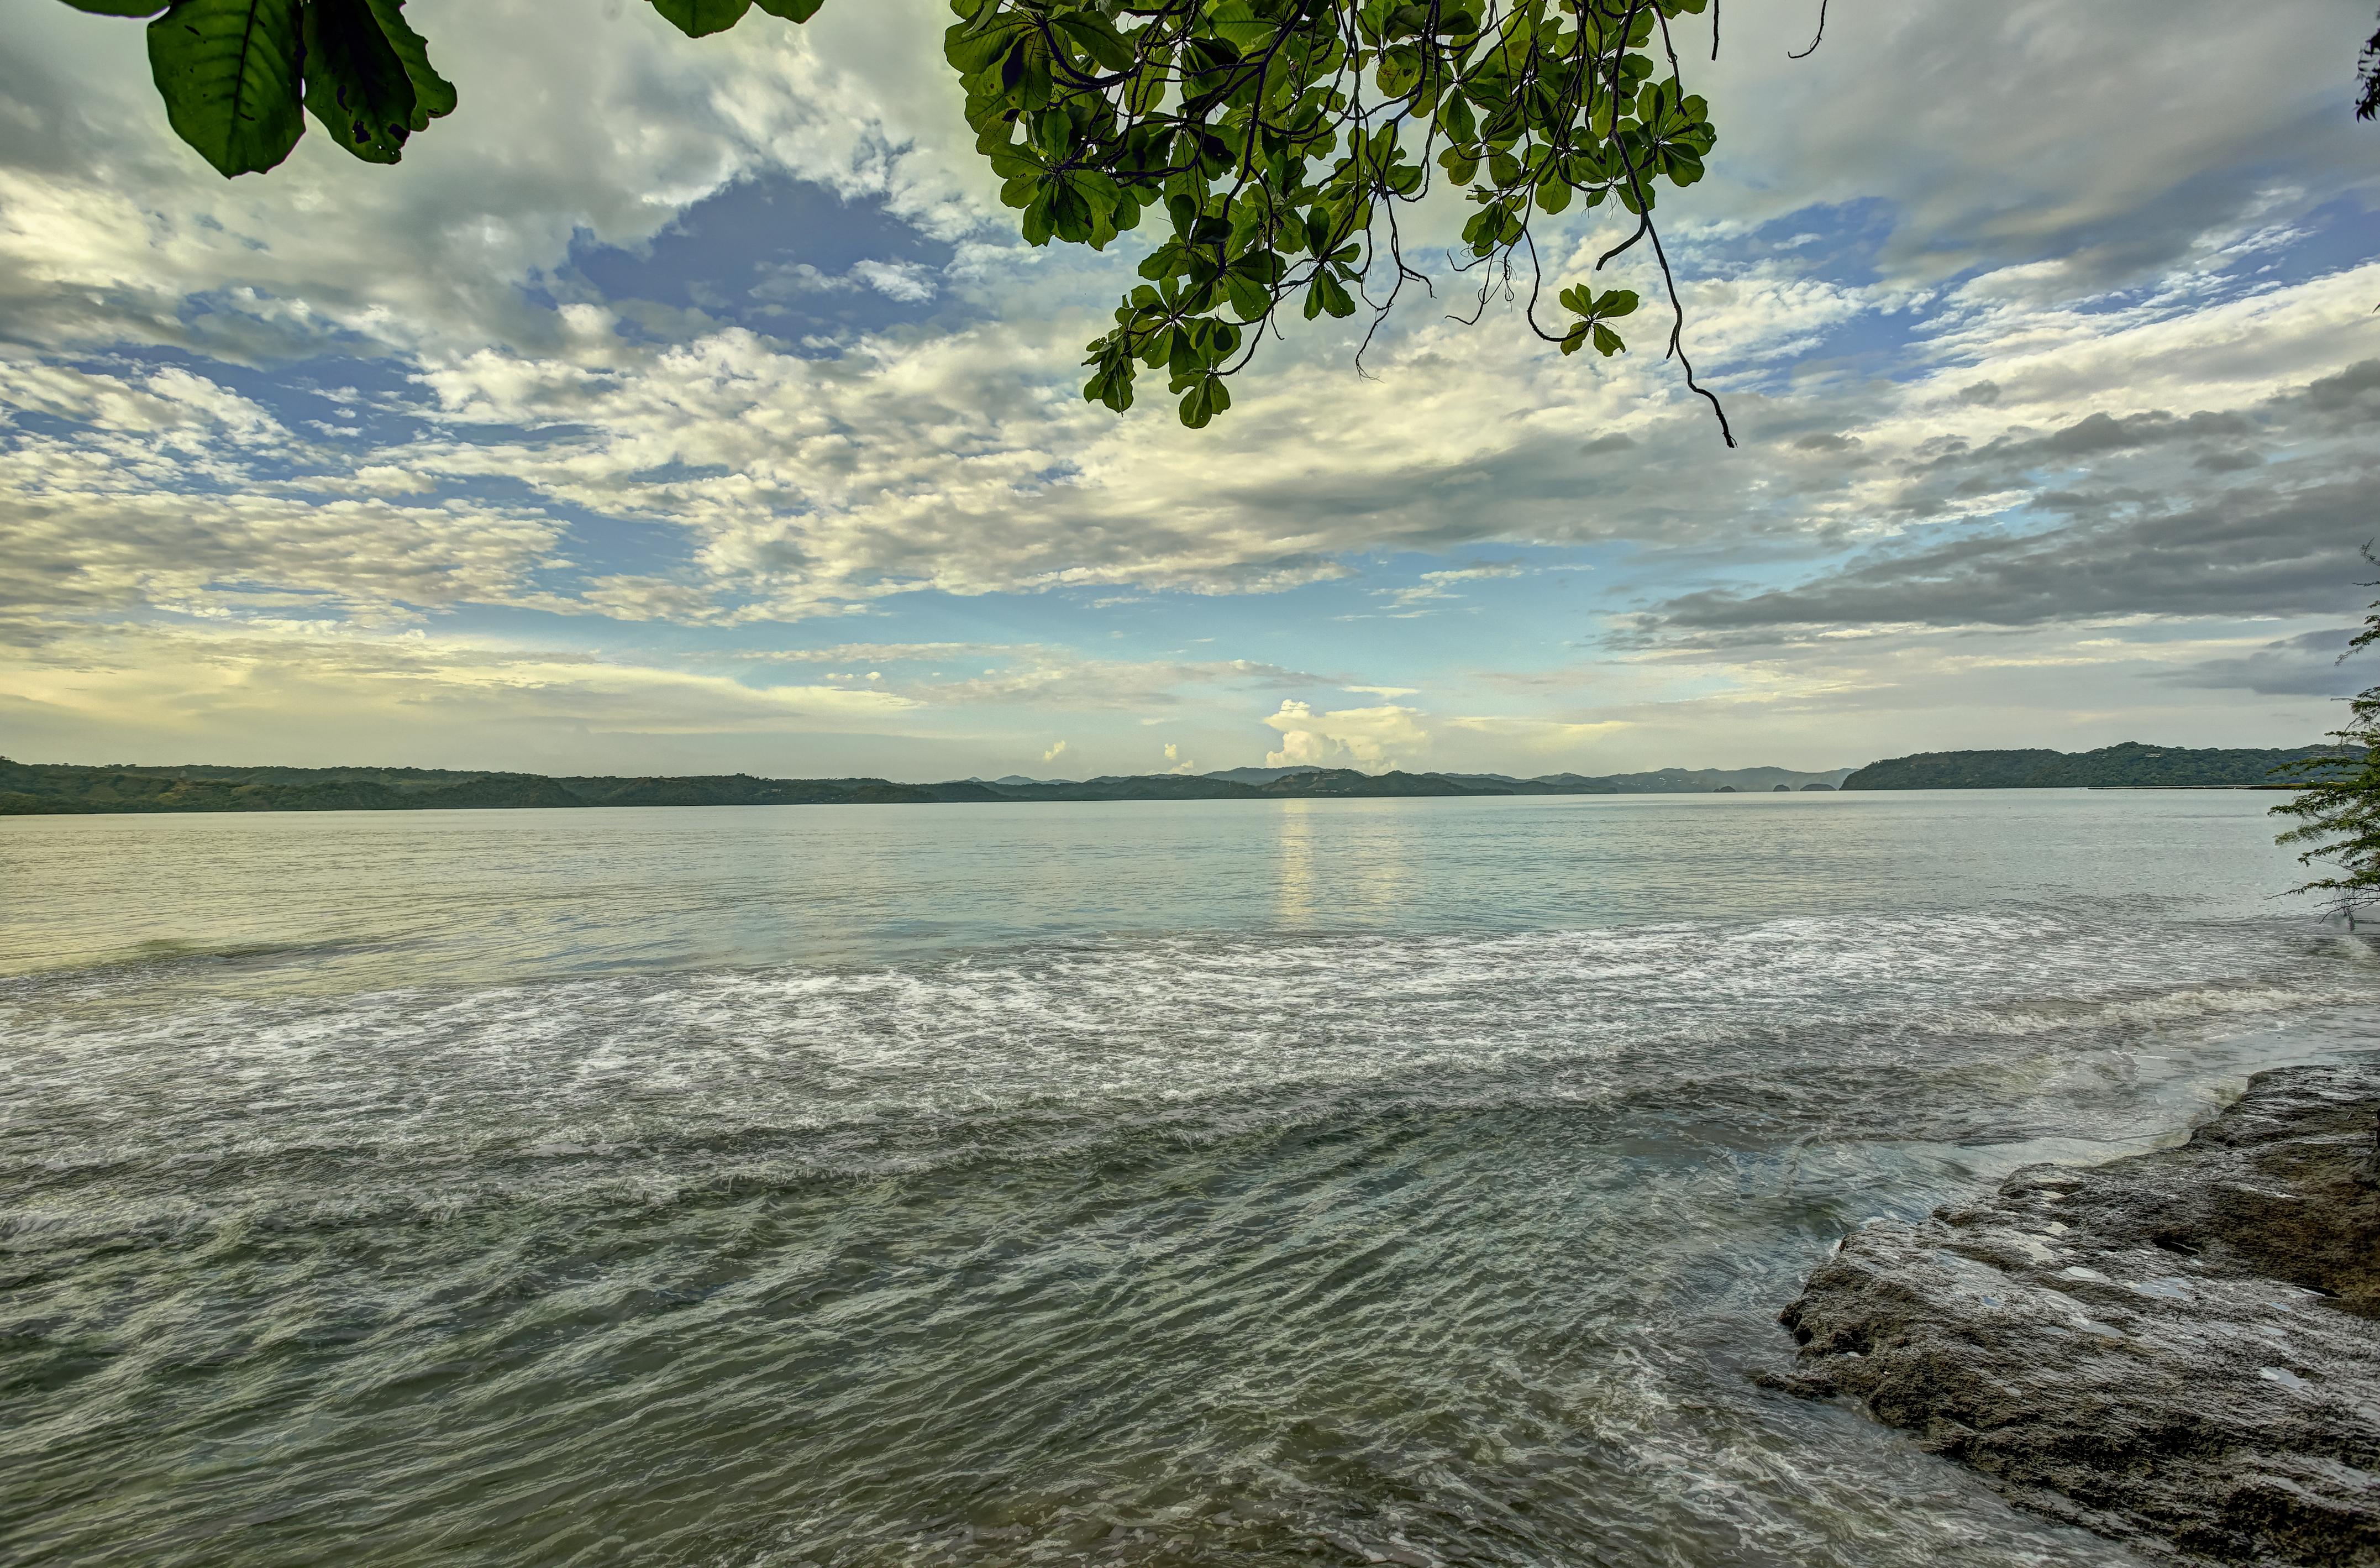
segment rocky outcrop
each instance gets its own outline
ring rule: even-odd
[[[2253,1563],[2380,1564],[2380,1173],[2374,1168],[2380,1064],[2271,1071],[2185,1146],[2089,1169],[2038,1165],[2016,1172],[1986,1202],[1940,1209],[1923,1223],[1875,1221],[1847,1237],[1781,1317],[1803,1346],[1794,1376],[1767,1380],[1806,1395],[1859,1397],[1878,1419],[1913,1431],[1925,1446],[1973,1465],[2022,1504],[2170,1558]]]

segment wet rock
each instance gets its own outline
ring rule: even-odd
[[[1973,1465],[2022,1504],[2168,1557],[2254,1563],[2380,1564],[2380,1173],[2374,1166],[2380,1064],[2271,1071],[2184,1147],[2085,1169],[2040,1165],[2015,1172],[1990,1199],[1919,1222],[1873,1222],[1846,1238],[1780,1317],[1803,1345],[1795,1376],[1763,1380],[1807,1395],[1859,1397],[1877,1418],[1914,1432],[1925,1446]]]

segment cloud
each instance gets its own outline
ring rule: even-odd
[[[418,760],[435,758],[481,767],[528,749],[565,756],[577,767],[601,756],[631,770],[639,746],[722,738],[900,731],[921,711],[916,700],[892,693],[810,685],[758,687],[704,673],[563,650],[526,650],[458,638],[360,631],[314,620],[138,627],[56,637],[36,648],[0,649],[0,725],[20,745],[58,755],[122,757],[136,745],[153,760]]]
[[[1377,590],[1390,602],[1392,614],[1406,618],[1429,613],[1435,602],[1462,597],[1452,590],[1455,584],[1512,577],[1524,575],[1527,568],[1515,562],[1477,562],[1463,567],[1424,571],[1412,586]]]
[[[1178,774],[1191,774],[1196,771],[1196,764],[1191,760],[1183,756],[1179,745],[1168,742],[1163,747],[1163,757],[1168,766],[1167,772]]]
[[[1904,452],[1875,491],[1907,518],[1957,517],[1961,493],[1990,495],[1994,505],[2036,518],[2032,529],[1936,529],[1893,539],[1797,585],[1763,590],[1702,590],[1667,600],[1651,623],[1668,633],[1718,638],[1782,629],[1908,624],[2013,626],[2141,615],[2284,615],[2334,613],[2352,595],[2358,549],[2373,527],[2369,497],[2380,489],[2380,360],[2369,360],[2242,407],[2175,413],[2159,407],[2132,414],[2095,413],[2053,430],[2011,429],[1979,444],[1939,439]],[[2284,464],[2210,463],[2210,458],[2264,449],[2289,454]]]
[[[2178,686],[2211,690],[2238,689],[2265,695],[2344,697],[2380,679],[2365,662],[2341,658],[2357,627],[2341,626],[2274,640],[2247,652],[2209,659],[2164,672],[2164,677]]]
[[[2372,280],[2277,290],[2218,282],[2271,249],[2273,208],[2163,258],[2178,273],[2137,298],[2077,293],[2100,273],[2043,272],[2038,249],[2069,231],[1976,217],[2016,179],[2087,227],[2131,212],[2092,157],[1985,166],[1970,120],[2000,89],[1976,82],[1950,104],[1903,101],[1908,82],[1995,47],[2029,59],[2054,35],[2073,50],[2036,64],[2047,79],[2151,13],[2119,4],[2086,23],[2038,4],[1996,20],[1941,7],[1838,27],[1819,62],[1787,67],[1762,51],[1762,19],[1714,79],[1745,132],[1717,181],[1681,211],[1694,343],[1724,385],[1751,451],[1718,458],[1708,418],[1650,352],[1585,368],[1527,340],[1507,307],[1469,331],[1423,311],[1402,318],[1356,379],[1344,330],[1302,322],[1242,386],[1234,417],[1202,433],[1180,430],[1159,395],[1119,422],[1075,394],[1080,345],[1127,276],[1119,258],[1026,251],[974,223],[993,212],[939,57],[932,6],[903,0],[787,29],[766,18],[698,45],[627,18],[555,26],[550,7],[453,7],[428,18],[461,61],[536,58],[552,100],[536,112],[491,78],[394,169],[359,177],[320,147],[267,180],[191,185],[116,25],[57,8],[2,83],[66,115],[6,164],[24,188],[0,245],[30,341],[171,343],[253,362],[332,347],[407,368],[392,407],[409,422],[352,453],[292,443],[256,403],[180,407],[219,453],[279,441],[294,484],[354,494],[366,470],[425,489],[506,496],[505,511],[624,521],[676,534],[670,567],[605,563],[539,602],[618,617],[716,624],[842,614],[907,594],[1033,593],[1072,587],[1261,594],[1343,578],[1366,551],[1459,552],[1490,541],[1711,549],[1729,537],[1842,542],[1924,517],[1997,515],[2025,492],[2024,465],[2086,460],[2010,434],[2018,420],[2103,419],[2118,440],[2190,385],[2254,399],[2283,378],[2337,367],[2336,303]],[[823,353],[689,311],[666,316],[569,292],[569,255],[589,242],[634,250],[735,182],[785,171],[883,204],[962,244],[947,285],[978,314],[860,334]],[[1866,185],[1960,236],[1987,270],[1951,287],[1813,275],[1807,246],[1737,260],[1727,236],[1778,202],[1745,172],[1767,168],[1771,134],[1838,143]],[[1841,334],[1888,325],[1940,370],[1897,383],[1777,379]],[[2255,141],[2242,130],[2151,139],[2081,93],[2074,123],[2031,115],[2024,136],[2107,134],[2117,159],[2227,159]],[[2252,126],[2317,31],[2311,27],[2259,29],[2234,69],[2192,79]],[[834,272],[790,262],[759,290],[868,290],[917,302],[944,286],[917,262],[865,259]],[[1390,614],[1423,614],[1520,566],[1474,560],[1382,590]],[[1891,155],[1777,108],[1826,81],[1830,125],[1897,124],[1922,135]],[[2204,422],[2189,434],[2201,489],[2254,455]],[[1587,231],[1552,227],[1560,281],[1584,274]],[[144,395],[161,408],[218,382],[160,371]],[[1821,158],[1792,165],[1803,202],[1848,176]],[[2188,70],[2181,29],[2163,11],[2148,32]],[[1928,465],[1926,440],[2000,445]],[[134,201],[95,190],[102,154]],[[1958,402],[1952,390],[1987,384],[1992,404]]]
[[[458,111],[413,140],[398,167],[363,172],[316,130],[271,177],[214,180],[164,126],[135,24],[51,6],[19,18],[0,72],[0,100],[26,106],[0,164],[0,304],[17,339],[55,346],[127,342],[180,344],[235,360],[305,355],[344,344],[375,352],[552,342],[550,318],[520,286],[563,264],[574,244],[642,246],[692,202],[759,167],[791,166],[841,192],[878,196],[927,227],[955,233],[990,211],[988,179],[964,138],[955,79],[914,63],[939,60],[941,18],[928,0],[885,0],[832,8],[801,29],[759,17],[723,38],[689,43],[644,9],[586,0],[470,4],[417,4],[418,21],[462,97]]]
[[[913,679],[912,689],[939,705],[979,709],[1056,704],[1077,711],[1148,710],[1178,707],[1201,691],[1226,693],[1329,685],[1325,677],[1249,660],[1182,661],[1166,659],[1135,661],[1095,657],[1048,644],[976,644],[949,656],[998,660],[966,679]],[[887,650],[887,658],[905,658],[899,651]]]
[[[2375,165],[2335,99],[2339,40],[2359,36],[2348,0],[2284,8],[2248,30],[2211,0],[1925,4],[1838,15],[1818,55],[1793,63],[1806,14],[1730,15],[1725,57],[1691,73],[1721,121],[1711,176],[1670,204],[1692,350],[1746,444],[1727,453],[1646,325],[1625,356],[1586,366],[1536,345],[1502,300],[1472,330],[1419,303],[1383,332],[1358,377],[1346,328],[1293,321],[1208,432],[1183,431],[1155,382],[1122,420],[1079,397],[1079,365],[1147,236],[1100,256],[1021,247],[971,144],[930,0],[833,5],[800,30],[767,18],[691,43],[634,5],[414,0],[466,97],[394,170],[361,170],[315,136],[270,179],[215,180],[164,130],[132,24],[35,6],[0,67],[0,638],[158,684],[213,680],[172,636],[254,636],[280,650],[243,679],[299,693],[296,638],[422,629],[466,670],[500,657],[488,628],[627,668],[687,667],[638,687],[540,675],[574,723],[663,689],[730,723],[772,663],[821,666],[805,686],[856,699],[871,684],[1027,756],[1061,728],[1103,761],[1097,725],[1160,723],[1204,756],[1245,735],[1246,698],[1341,687],[1382,704],[1274,722],[1281,750],[1374,767],[1425,752],[1433,728],[1512,758],[1610,745],[1776,745],[1793,722],[1863,735],[1856,714],[1961,706],[1976,724],[2034,723],[2007,692],[2107,723],[2229,691],[2313,698],[2295,644],[2346,613],[2375,475],[2370,264]],[[1555,286],[1585,277],[1601,219],[1572,213],[1542,235]],[[1184,617],[1214,616],[1248,660],[1169,657]],[[1414,212],[1411,253],[1439,274],[1459,201]],[[1341,616],[1421,616],[1386,664]],[[1519,573],[1594,563],[1559,615]],[[417,672],[402,678],[479,712],[496,687]],[[2194,722],[2280,729],[2313,709],[2277,701]],[[802,720],[896,721],[815,696]],[[1394,705],[1427,686],[1446,721]],[[790,696],[750,713],[783,729]],[[678,275],[712,249],[734,268]]]
[[[1068,743],[1065,739],[1060,739],[1041,754],[1041,762],[1048,763],[1054,762],[1070,748]]]
[[[1633,721],[1612,719],[1585,722],[1567,722],[1522,716],[1465,716],[1445,720],[1447,726],[1514,742],[1532,754],[1568,754],[1633,727]]]
[[[1265,757],[1267,767],[1309,766],[1351,767],[1375,774],[1399,767],[1415,753],[1428,749],[1431,737],[1417,721],[1422,717],[1418,710],[1393,705],[1317,713],[1305,702],[1285,699],[1278,711],[1262,721],[1281,735],[1281,747]]]
[[[1693,66],[1695,88],[1711,98],[1721,134],[1711,179],[1684,205],[1746,222],[1820,202],[1888,203],[1896,221],[1879,260],[1888,276],[1926,283],[1966,271],[2033,263],[2044,296],[2094,291],[2194,263],[2210,249],[2288,222],[2343,189],[2371,190],[2375,176],[2367,140],[2345,113],[2348,54],[2371,25],[2356,0],[2322,0],[2245,30],[2220,0],[2104,0],[2082,11],[2055,0],[2016,0],[1988,6],[1939,4],[1837,10],[1819,50],[1804,62],[1785,57],[1806,44],[1813,7],[1762,7],[1729,14],[1720,61]]]
[[[864,261],[855,264],[849,274],[865,286],[896,300],[917,302],[932,298],[937,291],[932,275],[926,268],[915,262]]]
[[[804,296],[848,292],[865,288],[903,302],[921,302],[933,298],[939,290],[932,271],[915,261],[862,260],[839,274],[830,274],[807,262],[771,266],[747,292],[747,298],[772,303],[796,299]]]

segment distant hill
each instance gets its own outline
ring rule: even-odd
[[[1844,790],[2096,787],[2237,787],[2275,783],[2273,772],[2279,765],[2307,758],[2345,755],[2338,747],[2312,747],[2286,749],[2163,748],[2132,742],[2072,755],[2048,749],[1950,751],[1920,754],[1876,762],[1852,774],[1841,785]]]
[[[1270,768],[1245,767],[1208,772],[1201,777],[1255,785],[1268,784],[1303,772],[1314,771],[1311,766]]]
[[[741,774],[680,777],[551,777],[520,773],[373,768],[242,768],[208,765],[91,767],[0,761],[0,815],[178,812],[925,803],[1361,796],[1468,796],[1515,791],[1455,783],[1440,775],[1306,769],[1256,784],[1170,774],[1063,781],[960,781],[918,785],[872,778],[773,780]]]
[[[90,767],[19,763],[0,759],[0,814],[356,809],[502,808],[618,806],[702,806],[1005,798],[991,787],[966,782],[929,786],[903,785],[878,779],[776,781],[740,775],[685,777],[551,777],[520,773],[361,768],[243,768],[205,765]]]
[[[1544,782],[1580,782],[1609,786],[1596,793],[1651,794],[1711,793],[1725,787],[1740,793],[1772,793],[1780,784],[1792,791],[1812,784],[1837,787],[1856,772],[1843,767],[1816,773],[1768,767],[1732,770],[1671,768],[1585,780],[1575,774],[1553,775]]]
[[[1376,775],[1347,769],[1232,770],[1232,774],[1109,776],[1080,782],[973,779],[918,784],[871,778],[775,780],[745,775],[551,777],[526,773],[417,769],[27,764],[0,759],[0,815],[119,813],[855,804],[1439,796],[1708,792],[1728,780],[1821,781],[1838,777],[1761,769],[1728,772],[1674,770],[1605,779],[1563,773],[1533,780],[1392,771]]]

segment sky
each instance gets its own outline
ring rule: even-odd
[[[2356,554],[2380,525],[2380,130],[2349,113],[2372,0],[2240,6],[2205,0],[1835,0],[1815,53],[1815,3],[1726,0],[1718,60],[1699,20],[1680,45],[1720,133],[1707,179],[1661,204],[1695,363],[1743,441],[1730,452],[1645,325],[1618,359],[1552,353],[1498,299],[1470,326],[1444,253],[1467,209],[1433,198],[1407,226],[1439,294],[1402,305],[1358,369],[1347,323],[1292,322],[1205,432],[1183,430],[1158,383],[1122,418],[1080,398],[1081,360],[1146,247],[1026,249],[974,150],[926,0],[832,0],[803,28],[755,13],[734,33],[686,41],[638,0],[411,0],[461,105],[385,169],[356,164],[315,129],[280,170],[225,182],[166,130],[135,22],[0,0],[11,47],[0,56],[0,753],[23,760],[406,765],[613,773],[1066,777],[1301,763],[1525,773],[1767,764],[1814,771],[1957,747],[2308,744],[2376,674],[2335,659],[2375,576]],[[1599,210],[1541,223],[1549,286],[1580,281],[1614,232]],[[1628,260],[1598,283],[1658,287]]]

